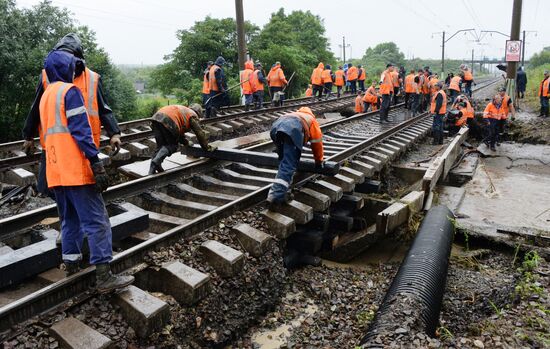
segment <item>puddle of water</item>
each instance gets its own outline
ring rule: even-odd
[[[277,349],[286,344],[289,337],[290,337],[292,328],[298,327],[309,317],[316,313],[318,308],[311,299],[305,299],[308,305],[302,309],[302,313],[296,318],[291,321],[290,324],[283,324],[274,329],[261,329],[252,336],[252,342],[260,347],[260,349]],[[293,294],[286,294],[284,301],[286,303],[291,303],[292,300],[300,298],[301,293]]]

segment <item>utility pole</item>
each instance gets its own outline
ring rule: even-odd
[[[519,40],[520,34],[521,21],[522,5],[522,0],[514,0],[513,5],[512,22],[511,27],[510,40]],[[507,81],[506,83],[508,96],[516,97],[516,88],[515,81],[517,70],[517,62],[507,62]]]
[[[244,23],[243,4],[243,0],[235,0],[236,16],[237,32],[239,69],[244,71],[244,67],[246,58],[246,51],[245,32]]]
[[[526,32],[527,31],[523,30],[523,34],[522,47],[522,66],[526,65],[525,64],[525,46],[526,36]]]
[[[342,46],[343,54],[343,62],[345,65],[346,61],[346,51],[345,36],[343,36],[343,42]]]
[[[473,29],[462,29],[457,31],[452,35],[448,38],[446,40],[446,32],[444,31],[442,32],[432,33],[432,37],[433,39],[433,34],[442,34],[442,46],[441,44],[442,50],[442,55],[441,62],[442,71],[441,73],[443,77],[444,73],[444,66],[445,56],[444,58],[445,50],[445,44],[458,34],[462,32],[469,32],[474,31],[475,33],[475,29],[471,28]]]
[[[472,69],[471,73],[474,74],[474,49],[472,49],[471,54],[471,69]]]
[[[444,76],[445,68],[444,59],[445,61],[445,31],[443,31],[442,34],[442,52],[441,65],[442,77]]]

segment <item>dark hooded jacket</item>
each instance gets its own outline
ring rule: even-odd
[[[225,75],[223,68],[223,64],[224,66],[226,62],[225,59],[221,56],[220,56],[216,59],[214,64],[218,66],[220,68],[215,71],[215,76],[219,91],[223,91],[227,90],[227,83]]]
[[[108,105],[104,96],[101,77],[98,82],[97,94],[96,98],[98,103],[100,121],[106,132],[109,137],[120,133],[119,127],[111,109]],[[25,122],[23,130],[23,138],[26,140],[31,140],[38,135],[38,128],[40,121],[39,108],[40,100],[44,91],[41,77],[40,75],[33,104]],[[85,64],[83,52],[80,40],[76,34],[70,33],[65,36],[54,46],[54,50],[68,52],[78,58],[75,63],[75,71],[76,77],[80,75],[84,69]]]
[[[81,111],[67,119],[67,126],[73,138],[81,150],[92,164],[99,161],[98,154],[99,152],[92,138],[92,132],[89,123],[81,91],[76,86],[72,86],[66,93],[64,102],[66,114],[70,111]],[[61,51],[51,51],[48,55],[45,61],[44,68],[51,84],[59,81],[68,83],[72,83],[73,79],[76,59],[72,54]]]
[[[522,92],[525,91],[527,83],[527,76],[524,70],[522,69],[517,71],[516,80],[516,82],[518,90]]]

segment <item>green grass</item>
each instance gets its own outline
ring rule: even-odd
[[[176,98],[169,99],[159,95],[149,94],[142,94],[138,95],[137,102],[137,109],[136,118],[143,118],[150,117],[159,109],[164,106],[177,103]]]
[[[543,78],[544,70],[550,70],[550,64],[546,64],[532,69],[528,69],[526,70],[528,82],[527,83],[525,100],[529,105],[537,110],[540,108],[540,101],[538,95],[538,89]]]

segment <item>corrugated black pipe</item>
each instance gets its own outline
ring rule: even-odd
[[[395,319],[387,319],[390,312],[399,309],[399,299],[407,299],[416,304],[412,307],[417,312],[409,316],[419,318],[427,335],[434,336],[438,324],[440,311],[445,287],[450,253],[454,234],[454,226],[452,222],[453,213],[445,206],[438,206],[430,209],[426,215],[409,250],[382,303],[362,342],[362,345],[383,332],[384,328],[395,324]]]

